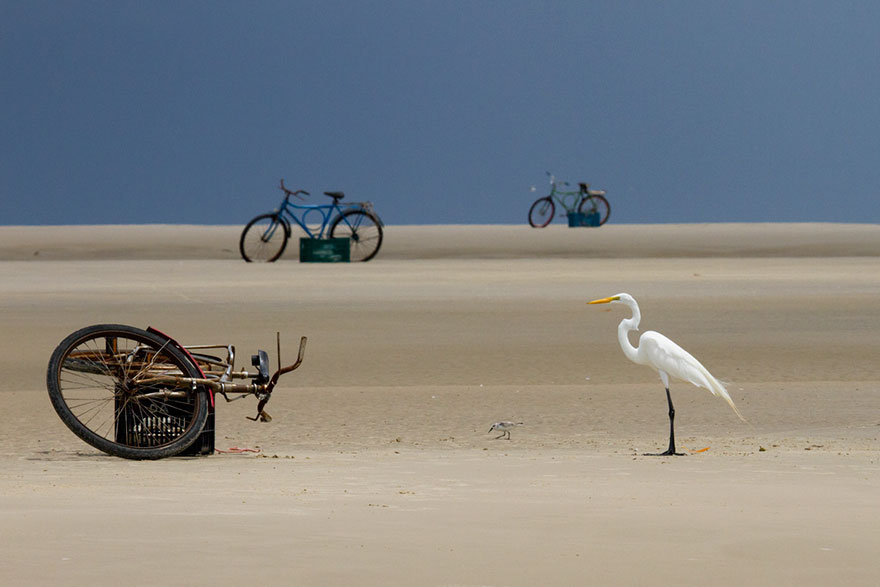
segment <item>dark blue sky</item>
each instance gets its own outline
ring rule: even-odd
[[[764,221],[880,222],[880,2],[671,2],[625,1],[496,2],[354,1],[166,2],[0,0],[0,72],[2,164],[0,168],[0,224],[184,223],[237,225],[278,204],[278,179],[313,192],[312,201],[323,202],[322,190],[341,189],[352,199],[372,200],[387,223],[525,223],[534,184],[544,191],[546,171],[607,190],[617,223]]]

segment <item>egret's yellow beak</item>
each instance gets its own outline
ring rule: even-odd
[[[611,296],[613,297],[601,298],[603,299],[598,299],[588,302],[588,304],[593,304],[608,303],[619,300],[619,296]]]

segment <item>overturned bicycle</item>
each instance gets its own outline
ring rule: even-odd
[[[254,395],[258,401],[256,416],[249,419],[265,422],[271,419],[265,409],[280,376],[297,369],[302,362],[307,338],[302,336],[296,362],[283,368],[280,363],[280,334],[278,338],[278,368],[270,377],[268,353],[261,350],[250,358],[254,370],[234,370],[235,348],[231,345],[182,345],[169,336],[153,328],[142,329],[118,324],[103,324],[86,327],[71,334],[60,343],[51,356],[47,374],[47,388],[54,408],[64,423],[82,440],[107,454],[130,459],[157,459],[183,454],[208,454],[213,451],[213,421],[215,396],[219,394],[228,402]]]

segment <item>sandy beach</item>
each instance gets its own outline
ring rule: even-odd
[[[383,248],[373,262],[352,264],[299,264],[292,250],[275,264],[247,264],[238,255],[239,226],[0,227],[0,400],[0,580],[7,585],[359,585],[880,585],[880,336],[880,226],[833,224],[724,224],[529,228],[522,226],[387,226]],[[280,330],[283,359],[292,361],[300,335],[310,337],[302,368],[282,379],[268,408],[273,422],[253,423],[254,399],[217,406],[217,448],[255,451],[141,462],[109,457],[77,439],[54,413],[46,391],[46,367],[52,350],[68,333],[96,322],[158,327],[186,344],[232,343],[244,367],[259,347],[275,361],[275,333]],[[627,361],[617,344],[617,323],[630,314],[621,306],[586,306],[588,300],[628,291],[642,306],[642,330],[659,330],[688,350],[726,384],[746,423],[718,398],[685,383],[672,382],[677,441],[688,457],[642,457],[667,447],[668,423],[664,389],[655,372]],[[507,441],[486,432],[496,420],[523,421]]]

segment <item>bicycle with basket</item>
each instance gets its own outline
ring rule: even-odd
[[[280,334],[278,338],[278,369],[270,376],[268,355],[263,349],[251,357],[252,371],[235,370],[235,347],[231,345],[182,345],[171,337],[153,328],[142,329],[118,324],[99,324],[80,329],[66,337],[56,348],[51,356],[47,372],[47,387],[53,407],[66,426],[82,440],[107,454],[130,459],[157,459],[184,454],[190,455],[209,454],[214,450],[213,414],[216,394],[229,402],[253,395],[258,399],[257,414],[251,420],[265,422],[271,420],[265,408],[281,376],[298,368],[303,360],[306,337],[301,338],[297,360],[284,368],[280,363]]]
[[[290,198],[304,199],[310,193],[304,190],[288,190],[281,179],[280,188],[285,194],[279,208],[269,213],[258,215],[246,225],[241,235],[239,246],[241,255],[247,262],[274,262],[282,255],[292,234],[293,225],[299,226],[310,239],[334,238],[349,238],[350,261],[369,261],[379,252],[383,238],[383,223],[370,202],[341,202],[346,194],[342,192],[323,192],[333,200],[331,204],[295,204]]]
[[[565,210],[570,222],[570,226],[580,225],[573,222],[577,217],[581,220],[588,219],[592,221],[591,225],[600,226],[606,223],[610,214],[610,205],[605,197],[605,190],[591,190],[586,182],[579,182],[579,190],[562,190],[558,188],[571,186],[568,182],[558,182],[553,174],[546,172],[550,179],[551,190],[548,195],[540,198],[533,203],[529,211],[528,219],[531,226],[537,228],[546,227],[554,218],[557,203]]]

